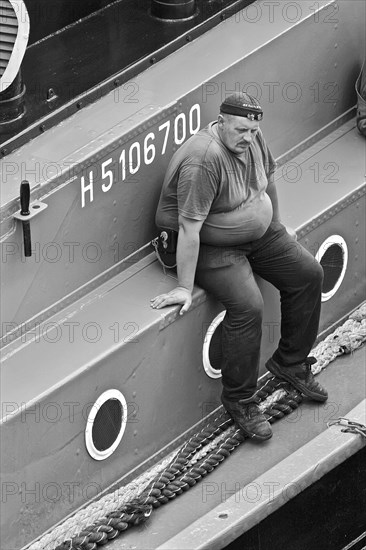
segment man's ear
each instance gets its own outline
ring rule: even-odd
[[[218,123],[221,127],[223,125],[224,121],[224,117],[220,114],[218,116]]]

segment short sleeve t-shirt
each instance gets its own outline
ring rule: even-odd
[[[178,230],[178,215],[194,220],[204,221],[199,235],[202,243],[221,246],[242,244],[260,238],[266,231],[272,219],[272,203],[266,192],[269,177],[275,170],[275,161],[259,130],[247,150],[241,155],[234,154],[222,143],[214,128],[216,122],[212,122],[184,143],[174,155],[168,167],[164,181],[156,215],[156,225],[162,228]]]

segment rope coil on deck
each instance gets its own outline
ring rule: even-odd
[[[351,353],[361,346],[366,340],[366,301],[361,307],[351,314],[346,322],[335,330],[332,334],[328,335],[322,342],[321,341],[311,353],[317,360],[317,364],[312,367],[313,374],[317,374],[339,355]]]
[[[210,423],[193,436],[176,452],[172,454],[145,476],[136,494],[127,502],[123,501],[123,493],[130,494],[132,484],[122,488],[83,509],[37,541],[29,546],[27,550],[96,550],[100,546],[117,537],[131,526],[140,524],[149,518],[154,508],[159,507],[186,491],[213,470],[239,446],[246,438],[236,426],[225,411],[218,413]],[[342,326],[338,328],[313,350],[312,355],[318,360],[312,373],[317,374],[339,355],[352,352],[363,344],[366,339],[366,303],[356,310]],[[302,394],[289,384],[270,375],[256,393],[260,408],[270,423],[290,413],[298,407],[302,400]],[[98,520],[94,519],[90,509],[103,505],[98,511]],[[113,505],[109,498],[111,494],[121,504]],[[138,484],[138,480],[134,481],[134,488]]]

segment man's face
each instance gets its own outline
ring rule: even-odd
[[[252,142],[259,128],[259,124],[258,121],[252,121],[245,117],[225,114],[220,114],[218,117],[218,132],[221,139],[225,146],[234,153],[238,155],[246,151],[249,146]]]

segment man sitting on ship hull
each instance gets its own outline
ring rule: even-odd
[[[264,113],[257,100],[246,93],[236,93],[226,98],[221,105],[218,120],[213,122],[193,136],[174,154],[166,173],[156,215],[156,224],[170,240],[178,232],[176,255],[178,286],[168,293],[157,296],[151,300],[151,306],[158,309],[171,304],[183,304],[180,313],[185,313],[191,305],[194,280],[225,306],[226,314],[222,322],[222,404],[247,436],[262,440],[272,437],[271,426],[259,409],[255,395],[257,387],[261,339],[263,304],[262,296],[254,278],[253,272],[273,284],[281,293],[281,337],[276,351],[266,364],[267,369],[278,377],[289,382],[306,396],[318,401],[326,401],[327,393],[314,378],[311,372],[311,365],[316,360],[308,355],[317,336],[320,311],[323,269],[310,253],[300,245],[281,223],[274,180],[275,162],[258,126]]]

